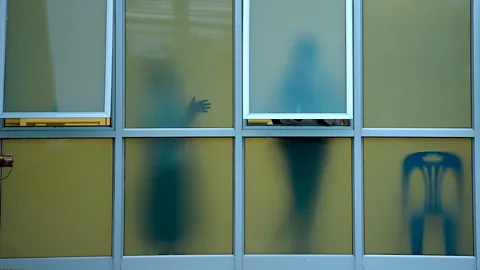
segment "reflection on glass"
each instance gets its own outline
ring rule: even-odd
[[[150,139],[130,139],[126,140],[125,197],[125,255],[181,255],[232,254],[232,221],[233,148],[232,139],[148,138]]]
[[[424,255],[460,255],[473,256],[472,164],[471,139],[365,139],[364,173],[365,193],[365,250],[367,254]]]
[[[328,0],[324,1],[300,1],[294,2],[287,0],[267,0],[263,1],[251,1],[250,8],[250,112],[255,113],[346,113],[345,37],[345,1]]]
[[[54,257],[111,256],[112,230],[112,188],[113,148],[112,139],[16,139],[2,141],[2,152],[14,155],[14,168],[9,177],[2,181],[0,247],[0,258]],[[2,174],[5,178],[10,169],[5,168]]]
[[[233,115],[232,104],[233,93],[232,88],[232,55],[232,0],[207,0],[197,1],[181,0],[175,1],[127,0],[126,29],[126,126],[131,128],[188,127],[231,127]],[[200,117],[196,117],[197,112],[207,112]]]
[[[286,119],[282,120],[276,119],[249,119],[247,122],[248,125],[264,126],[267,125],[279,125],[286,126],[284,125],[295,126],[309,126],[313,125],[322,126],[327,126],[331,125],[330,122],[336,126],[350,126],[350,120],[329,120],[331,119],[325,120],[321,119],[317,120],[305,119],[294,120]]]
[[[276,139],[247,139],[245,145],[245,189],[245,251],[249,254],[352,254],[351,148],[351,140],[342,138],[282,138]]]
[[[271,112],[278,113],[305,113],[328,112],[333,112],[340,113],[345,112],[345,107],[339,106],[335,106],[335,102],[332,102],[332,98],[328,96],[332,88],[325,77],[325,73],[319,71],[318,46],[315,39],[311,37],[301,37],[294,45],[291,63],[288,68],[284,81],[278,94],[280,102]],[[277,98],[273,98],[275,101]]]
[[[48,127],[55,126],[110,126],[111,122],[110,123],[110,118],[11,118],[3,120],[6,127],[21,127],[44,126],[50,126]]]
[[[73,0],[16,0],[8,2],[8,16],[6,46],[6,63],[4,105],[4,111],[9,112],[103,112],[105,99],[105,56],[106,24],[106,1],[90,0],[77,1]]]
[[[411,0],[399,1],[368,0],[364,2],[364,103],[365,127],[377,128],[471,128],[471,54],[470,50],[471,0],[446,0],[424,1]]]
[[[196,101],[196,97],[192,97],[189,104],[185,104],[182,95],[182,87],[180,84],[179,76],[171,63],[166,60],[156,59],[141,59],[141,65],[145,68],[142,77],[145,88],[149,93],[151,100],[157,104],[149,113],[144,115],[141,119],[144,124],[143,126],[168,128],[169,127],[189,127],[195,119],[198,113],[206,112],[211,108],[211,103],[207,100]]]

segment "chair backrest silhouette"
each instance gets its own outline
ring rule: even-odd
[[[456,155],[448,152],[430,151],[425,152],[417,152],[409,155],[403,160],[402,185],[403,192],[402,197],[404,211],[407,211],[408,197],[411,173],[417,168],[421,171],[423,178],[425,194],[424,195],[424,214],[443,214],[443,209],[441,196],[442,186],[445,174],[449,170],[453,170],[457,187],[458,199],[461,198],[463,171],[461,159]]]

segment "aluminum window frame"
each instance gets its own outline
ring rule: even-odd
[[[7,11],[8,5],[8,0],[0,0],[0,68],[1,75],[0,76],[0,119],[15,118],[91,118],[110,118],[112,113],[111,110],[112,96],[113,66],[113,56],[114,50],[113,37],[114,13],[114,0],[105,0],[107,5],[106,12],[106,22],[105,27],[106,32],[105,41],[105,59],[104,102],[103,111],[93,112],[5,112],[4,110],[5,78],[5,74],[6,64],[5,66],[6,50],[7,29],[8,17]]]

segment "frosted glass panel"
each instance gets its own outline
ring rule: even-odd
[[[474,232],[472,162],[472,140],[468,138],[365,138],[364,143],[364,190],[365,224],[365,255],[407,255],[474,256]]]
[[[370,128],[468,128],[472,127],[471,54],[471,0],[430,0],[426,1],[410,0],[387,1],[381,0],[370,0],[363,3],[364,51],[364,126]]]
[[[6,64],[4,106],[4,112],[103,112],[105,100],[105,68],[106,12],[107,8],[106,1],[90,0],[16,0],[8,2],[8,16],[6,46]]]
[[[82,257],[112,256],[112,235],[113,143],[112,139],[2,139],[2,151],[14,155],[14,168],[9,175],[10,168],[2,168],[2,176],[5,180],[1,184],[0,259],[13,258]],[[0,269],[71,269],[75,267],[46,267],[36,266],[31,268],[23,267],[7,268],[4,260],[0,265]]]
[[[245,140],[245,254],[352,254],[352,144],[350,138],[312,138],[290,137],[288,138],[249,138]]]
[[[135,139],[126,139],[125,174],[125,237],[124,256],[171,255],[207,255],[232,254],[233,236],[233,140],[229,138],[147,138]],[[174,267],[159,267],[156,269],[174,269]]]
[[[250,2],[250,74],[249,95],[250,113],[346,113],[346,70],[345,1],[333,0],[320,1],[316,0],[263,0]]]
[[[219,128],[233,127],[233,0],[126,0],[126,51],[125,92],[126,128]]]

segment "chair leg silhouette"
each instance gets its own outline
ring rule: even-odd
[[[411,237],[411,247],[412,255],[421,255],[423,251],[423,246],[424,224],[424,216],[420,214],[416,214],[411,217],[410,225]]]
[[[410,153],[403,161],[403,188],[403,204],[404,210],[407,209],[408,199],[408,189],[410,180],[410,176],[413,170],[419,170],[423,176],[421,180],[425,188],[424,203],[423,209],[418,212],[414,212],[410,215],[409,220],[411,247],[411,251],[413,255],[422,255],[423,251],[423,242],[425,226],[425,218],[428,216],[439,216],[443,218],[443,232],[445,251],[446,255],[457,255],[456,244],[456,222],[455,217],[452,212],[444,211],[441,198],[442,190],[442,184],[446,170],[452,170],[455,174],[455,180],[457,184],[457,194],[458,198],[462,198],[462,187],[463,171],[461,159],[454,154],[446,152],[433,151]]]
[[[411,242],[411,247],[412,255],[423,255],[423,243],[425,220],[425,215],[419,214],[414,214],[411,218],[410,222]],[[456,249],[456,231],[454,219],[447,215],[444,218],[443,226],[444,236],[445,252],[447,256],[453,256],[457,254]]]
[[[448,215],[444,217],[444,235],[445,247],[446,255],[452,256],[457,255],[456,248],[456,229],[455,222],[453,218]]]

